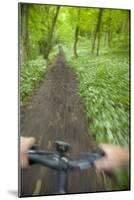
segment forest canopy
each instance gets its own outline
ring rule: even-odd
[[[55,45],[60,44],[64,45],[68,47],[70,45],[73,49],[73,53],[77,58],[78,50],[79,50],[78,46],[80,41],[86,39],[89,44],[89,54],[97,54],[101,53],[102,49],[102,45],[106,47],[115,47],[122,48],[128,50],[129,46],[129,10],[119,10],[100,8],[86,8],[74,7],[52,6],[47,5],[27,4],[20,4],[20,44],[21,64],[31,59],[36,59],[40,55],[42,55],[44,59],[48,59],[50,53],[52,49]]]

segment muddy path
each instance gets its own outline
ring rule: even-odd
[[[45,78],[36,94],[32,98],[30,103],[25,109],[21,109],[20,118],[20,131],[21,135],[26,136],[34,136],[40,145],[42,149],[53,149],[53,144],[55,140],[60,140],[65,141],[70,143],[72,147],[72,154],[77,153],[83,151],[89,151],[93,149],[95,145],[94,144],[88,129],[88,122],[85,116],[85,109],[78,94],[78,85],[75,74],[71,69],[66,62],[64,57],[64,53],[61,51],[56,58],[54,62],[50,67]],[[41,195],[56,194],[56,177],[55,172],[49,169],[44,168],[40,166],[35,165],[30,167],[27,171],[21,171],[21,196]],[[101,175],[96,174],[95,169],[90,169],[83,172],[72,172],[69,176],[69,193],[91,192],[100,191],[104,191],[104,187],[103,182]]]

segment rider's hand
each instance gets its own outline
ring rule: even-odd
[[[95,161],[95,166],[98,171],[112,171],[118,168],[122,168],[128,166],[129,164],[129,155],[128,151],[117,145],[109,144],[102,144],[101,143],[100,148],[104,151],[105,155],[104,157],[100,159]]]
[[[20,140],[20,164],[22,169],[23,167],[23,169],[28,167],[29,163],[27,153],[28,150],[32,147],[36,140],[34,139],[36,138],[30,137],[21,137]]]

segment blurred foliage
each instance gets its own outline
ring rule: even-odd
[[[44,78],[44,77],[46,70],[46,61],[40,58],[36,60],[32,60],[21,66],[20,71],[20,98],[21,104],[23,104],[27,102],[28,98],[29,97],[31,96],[33,92],[37,87],[42,78]]]
[[[22,104],[25,104],[38,86],[41,80],[43,79],[47,69],[47,64],[52,62],[52,61],[58,52],[58,44],[62,45],[67,59],[74,71],[76,72],[79,84],[79,93],[85,105],[87,117],[90,121],[90,125],[89,127],[95,139],[99,144],[103,142],[119,144],[127,148],[129,147],[129,122],[130,116],[129,75],[129,31],[130,15],[129,10],[113,9],[103,9],[103,13],[99,29],[97,29],[99,8],[89,8],[67,7],[61,6],[57,20],[51,44],[52,48],[47,61],[42,58],[47,48],[49,36],[56,7],[56,6],[20,3],[20,14],[21,18],[20,23],[20,60],[21,64],[20,71],[20,99]],[[118,182],[113,187],[114,190],[127,189],[129,184],[129,173],[127,172],[118,171],[116,177]],[[77,51],[78,57],[75,58],[74,51],[75,31],[77,26],[79,30],[77,41]],[[96,40],[96,49],[99,45],[99,55],[97,56],[91,52],[94,39]],[[22,13],[22,5],[27,5],[27,13]],[[27,50],[27,60],[24,62],[24,50]],[[96,29],[98,32],[98,37],[94,38]],[[98,40],[100,42],[98,46],[97,45]]]
[[[82,51],[79,52],[80,55],[76,60],[73,56],[71,60],[68,60],[73,67],[76,72],[78,79],[80,83],[79,90],[80,88],[80,95],[82,98],[87,110],[87,116],[90,120],[90,122],[92,118],[92,124],[90,127],[95,138],[99,142],[109,142],[119,144],[128,147],[129,143],[129,53],[125,51],[121,52],[119,51],[115,53],[114,51],[97,57],[98,56],[87,55],[88,46],[86,40],[84,44],[84,49],[79,46]],[[81,44],[83,47],[83,40]]]
[[[68,61],[70,65],[74,70],[76,72],[79,84],[79,93],[81,97],[86,108],[87,117],[90,123],[89,127],[96,142],[101,143],[111,143],[118,144],[128,149],[130,144],[130,105],[130,97],[129,66],[129,53],[128,49],[119,48],[121,47],[111,48],[109,51],[103,44],[101,47],[102,56],[94,56],[88,53],[88,41],[82,39],[82,42],[79,42],[79,56],[76,60],[70,53],[66,47],[66,56]],[[115,178],[112,182],[107,182],[107,189],[112,190],[120,190],[129,189],[130,179],[130,175],[129,170],[116,170]]]
[[[48,37],[50,33],[53,19],[56,8],[56,6],[43,5],[39,4],[29,4],[21,3],[20,6],[20,47],[22,56],[23,58],[24,50],[23,46],[27,45],[28,56],[28,60],[38,58],[39,55],[44,54],[47,48],[48,42]],[[67,46],[71,44],[72,47],[75,35],[75,28],[77,24],[79,28],[79,38],[83,37],[87,38],[90,42],[89,50],[90,52],[92,46],[92,42],[97,24],[98,14],[100,10],[99,8],[87,8],[69,7],[65,7],[61,6],[53,36],[52,47],[53,47],[57,44],[62,44]],[[106,46],[113,47],[129,48],[129,10],[108,9],[104,9],[103,13],[101,27],[100,29],[101,39]],[[27,6],[28,11],[27,16],[23,11],[23,5]],[[24,27],[24,17],[27,18],[27,23]],[[27,38],[26,42],[23,40],[24,34]],[[80,10],[79,15],[80,15],[78,20],[78,10]]]

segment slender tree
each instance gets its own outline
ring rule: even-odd
[[[80,17],[80,9],[78,9],[77,16],[77,21],[75,31],[74,44],[74,48],[73,46],[74,52],[75,57],[78,57],[77,50],[77,46],[79,33],[79,29]]]
[[[112,19],[111,14],[112,10],[109,10],[109,15],[107,23],[108,25],[107,33],[108,35],[108,43],[109,47],[111,47],[112,35],[111,27]]]
[[[21,57],[21,64],[27,61],[28,60],[29,52],[29,38],[28,25],[29,9],[29,5],[27,4],[21,4],[21,8],[22,14],[21,12],[22,21],[21,19],[22,23],[21,27],[22,31],[21,29],[22,37],[22,42]]]
[[[79,33],[79,26],[77,25],[75,29],[75,35],[74,46],[73,50],[74,48],[74,53],[75,57],[78,57],[77,50],[78,37]]]
[[[103,9],[100,9],[98,15],[97,20],[97,24],[95,30],[93,41],[92,50],[92,54],[94,54],[96,40],[98,36],[97,52],[97,56],[99,54],[99,50],[100,40],[100,33],[101,23],[103,11]]]
[[[60,8],[60,6],[58,6],[57,5],[55,14],[52,20],[52,24],[50,30],[48,34],[47,45],[44,55],[44,58],[47,59],[48,59],[48,57],[52,47],[52,42],[54,31],[56,24],[56,23],[58,16]]]
[[[101,12],[99,18],[100,16],[99,21],[99,25],[98,34],[98,38],[97,51],[97,55],[99,55],[100,41],[101,33],[100,28],[101,30],[102,17],[103,13],[103,9],[101,9]]]
[[[122,25],[121,32],[125,34],[128,34],[129,28],[129,14],[130,14],[127,10],[126,12],[125,10],[124,15],[122,19]]]

